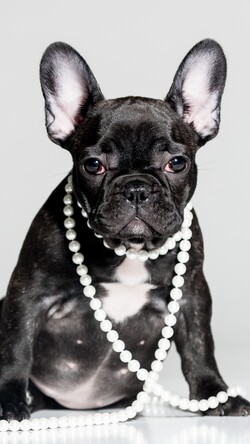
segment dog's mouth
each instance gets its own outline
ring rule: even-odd
[[[152,249],[157,248],[163,245],[166,240],[166,236],[162,236],[157,232],[148,224],[136,216],[134,219],[130,220],[127,224],[123,226],[121,230],[115,234],[109,235],[103,235],[104,239],[111,248],[115,248],[123,244],[128,248],[132,246],[135,248],[139,249],[143,247],[148,249]]]

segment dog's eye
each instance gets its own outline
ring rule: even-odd
[[[86,171],[90,174],[101,174],[105,172],[105,169],[101,162],[98,159],[94,158],[88,158],[84,163],[84,167]]]
[[[165,171],[172,173],[177,173],[182,171],[186,168],[187,162],[185,158],[181,156],[176,156],[168,162],[168,163],[165,167]]]

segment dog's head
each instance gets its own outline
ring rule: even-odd
[[[41,61],[41,83],[45,100],[46,122],[48,134],[52,141],[69,150],[73,157],[73,172],[74,188],[77,198],[88,213],[91,227],[103,236],[110,245],[117,246],[121,241],[126,244],[137,243],[146,243],[149,249],[163,244],[167,238],[179,229],[182,221],[184,208],[192,196],[196,185],[197,173],[195,157],[198,148],[214,137],[218,132],[220,120],[220,104],[226,77],[226,61],[221,47],[213,40],[204,40],[196,45],[185,57],[176,73],[172,86],[164,101],[138,97],[128,97],[111,100],[105,100],[93,74],[83,58],[71,47],[63,43],[55,43],[48,47]]]

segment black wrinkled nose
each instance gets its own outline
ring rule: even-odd
[[[139,205],[147,201],[151,193],[151,188],[148,184],[140,182],[131,182],[133,183],[129,183],[124,187],[123,194],[127,201],[128,201],[133,204],[138,205]]]

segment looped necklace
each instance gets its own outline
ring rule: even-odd
[[[160,401],[165,402],[176,408],[194,413],[199,411],[204,412],[226,402],[229,396],[236,397],[240,391],[235,388],[229,388],[225,391],[221,391],[215,396],[199,400],[182,397],[172,394],[157,382],[171,344],[170,340],[174,333],[174,327],[177,321],[176,315],[180,308],[179,301],[183,294],[181,288],[184,284],[184,275],[186,271],[186,264],[189,260],[190,240],[192,236],[191,226],[193,217],[191,202],[187,205],[184,211],[184,219],[181,230],[168,239],[161,248],[149,251],[143,250],[128,249],[123,245],[114,249],[115,254],[126,257],[132,260],[155,260],[161,255],[165,255],[170,250],[174,248],[179,241],[179,252],[177,256],[177,263],[174,268],[175,274],[172,280],[173,287],[170,293],[170,301],[167,307],[168,313],[164,319],[165,324],[161,332],[162,337],[158,342],[158,347],[155,352],[155,358],[151,364],[151,370],[144,369],[138,360],[133,358],[132,354],[127,348],[123,340],[119,338],[119,333],[114,329],[111,321],[104,310],[100,299],[96,297],[96,290],[91,277],[88,273],[88,269],[84,262],[84,256],[80,251],[81,247],[75,230],[74,209],[72,205],[73,201],[72,192],[73,194],[72,176],[70,175],[65,186],[66,194],[63,199],[65,206],[63,212],[66,217],[64,224],[66,230],[66,237],[69,242],[69,250],[73,253],[72,258],[73,262],[76,266],[76,272],[83,287],[83,295],[89,299],[89,304],[94,313],[94,317],[99,324],[100,329],[104,333],[112,348],[119,356],[120,361],[126,364],[129,371],[133,373],[138,380],[143,382],[143,387],[130,406],[113,413],[106,412],[89,415],[70,416],[43,418],[36,418],[29,420],[13,421],[0,420],[0,431],[38,430],[73,427],[79,427],[92,425],[111,424],[123,422],[133,418],[144,409],[145,405],[150,402],[151,396],[158,397]],[[78,202],[82,215],[88,217],[85,211]],[[108,245],[104,240],[104,245],[110,249]],[[94,233],[97,237],[101,237],[98,233]]]

